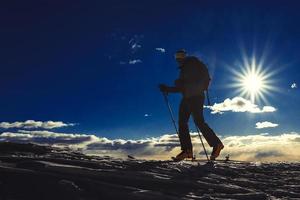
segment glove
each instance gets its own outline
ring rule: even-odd
[[[159,84],[160,91],[164,93],[168,93],[168,86],[167,86],[164,84]]]

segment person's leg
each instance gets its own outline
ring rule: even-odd
[[[192,150],[192,145],[190,136],[189,132],[189,128],[188,123],[191,112],[188,106],[186,99],[183,98],[181,101],[179,109],[179,122],[178,120],[179,128],[179,136],[181,147],[181,148],[183,151]]]
[[[216,135],[215,132],[211,129],[205,121],[204,119],[203,112],[203,108],[205,96],[203,95],[201,96],[191,97],[189,102],[189,106],[195,123],[202,133],[204,137],[208,143],[210,147],[214,147],[222,142],[220,140]]]

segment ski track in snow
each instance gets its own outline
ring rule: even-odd
[[[166,161],[124,160],[107,157],[90,157],[74,152],[52,150],[38,155],[33,152],[11,152],[1,153],[0,159],[0,199],[99,199],[212,199],[300,199],[300,163],[255,163],[234,161],[224,162],[216,162],[214,166],[208,165],[203,161],[199,162],[183,161],[178,163]]]

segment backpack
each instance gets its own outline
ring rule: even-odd
[[[202,85],[201,88],[205,91],[207,91],[211,80],[207,66],[201,61],[196,57],[192,56],[188,57],[187,58],[185,64],[185,73],[186,82],[196,82],[201,84]]]
[[[209,73],[207,66],[202,62],[200,60],[202,70],[203,82],[203,87],[206,92],[208,90],[211,79]]]

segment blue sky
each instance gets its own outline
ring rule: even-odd
[[[174,132],[164,101],[157,87],[159,83],[172,84],[179,74],[173,55],[178,48],[185,48],[190,54],[195,55],[207,63],[213,79],[210,89],[210,96],[212,103],[220,104],[227,98],[244,97],[235,92],[236,88],[228,87],[235,77],[231,69],[240,70],[236,63],[242,62],[245,57],[250,60],[253,55],[258,59],[266,58],[262,68],[273,74],[268,78],[276,90],[265,96],[267,101],[254,102],[258,107],[273,106],[277,111],[259,113],[226,111],[222,114],[211,114],[211,110],[206,109],[205,114],[207,121],[219,135],[240,135],[266,133],[275,134],[299,131],[299,89],[290,85],[299,83],[300,18],[296,1],[213,1],[130,1],[90,2],[78,1],[66,2],[38,1],[14,2],[10,1],[0,6],[1,29],[0,34],[0,49],[1,53],[0,66],[0,77],[1,97],[0,122],[20,122],[28,120],[47,121],[51,120],[77,124],[75,126],[63,127],[59,130],[68,133],[85,133],[107,138],[140,139],[148,137],[157,137],[164,134]],[[169,98],[176,114],[181,95],[177,94]],[[257,129],[255,124],[266,121],[278,125],[272,128]]]

